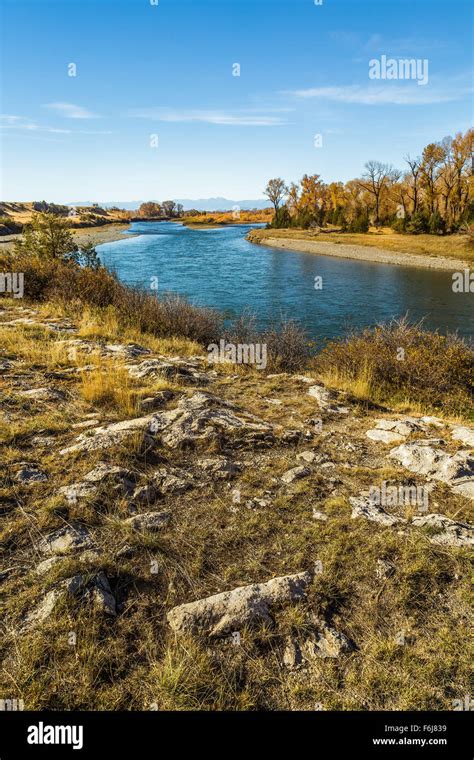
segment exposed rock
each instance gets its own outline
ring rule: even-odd
[[[67,556],[55,554],[37,564],[34,570],[35,574],[40,575],[46,575],[56,564],[65,562],[70,558]],[[100,556],[99,550],[94,549],[88,549],[74,555],[74,560],[83,563],[96,561]]]
[[[60,488],[59,492],[63,494],[68,502],[73,504],[77,503],[80,499],[89,498],[98,494],[101,488],[107,487],[108,492],[120,496],[129,496],[133,493],[135,486],[134,481],[136,477],[134,473],[121,467],[111,465],[104,463],[99,463],[96,467],[84,476],[83,481]]]
[[[35,568],[35,573],[38,575],[45,575],[50,571],[52,567],[62,560],[61,555],[54,555],[40,562]]]
[[[353,651],[354,646],[348,637],[344,634],[325,624],[321,624],[320,628],[309,636],[302,646],[302,650],[303,656],[310,658],[317,656],[323,658],[336,658],[346,653]]]
[[[376,574],[377,578],[382,579],[386,579],[390,577],[395,573],[395,569],[392,563],[387,560],[383,559],[377,559],[376,568]]]
[[[139,432],[146,432],[150,427],[154,419],[154,415],[153,415],[126,420],[108,425],[95,428],[85,433],[78,436],[76,444],[63,449],[58,453],[65,455],[81,451],[92,451],[105,449],[116,445],[132,434]]]
[[[235,446],[269,444],[274,442],[273,427],[269,424],[233,405],[209,393],[197,392],[192,397],[181,399],[175,409],[99,427],[79,436],[76,443],[61,451],[63,455],[80,451],[104,449],[118,444],[126,437],[139,431],[150,436],[160,436],[161,441],[170,448],[193,445],[199,442],[207,442],[213,439],[231,440]]]
[[[144,347],[133,343],[127,344],[107,344],[102,348],[108,355],[123,357],[131,359],[151,353],[150,349]]]
[[[301,460],[305,462],[310,464],[315,462],[318,458],[318,456],[314,451],[308,450],[309,451],[304,451],[297,454],[296,458],[297,460]]]
[[[40,387],[42,388],[37,388],[21,391],[19,395],[25,398],[31,399],[39,401],[61,401],[66,398],[66,394],[61,391],[52,389],[45,387]]]
[[[298,466],[293,468],[284,473],[281,478],[284,483],[290,484],[297,480],[307,477],[311,474],[311,469],[303,465]]]
[[[422,421],[412,417],[406,417],[400,420],[395,420],[381,419],[377,421],[376,429],[379,430],[391,431],[400,435],[406,437],[413,432],[422,432],[426,431],[427,427]]]
[[[125,524],[130,525],[134,530],[141,531],[158,531],[167,526],[171,519],[171,514],[168,512],[148,512],[135,515],[125,520]]]
[[[73,429],[80,429],[92,427],[96,426],[98,421],[97,419],[88,419],[90,420],[85,420],[75,423],[70,427]]]
[[[291,637],[287,637],[285,644],[283,655],[283,664],[287,667],[291,669],[297,667],[302,664],[303,660],[301,649],[299,644],[296,640]]]
[[[371,429],[366,432],[366,436],[372,440],[386,444],[391,444],[400,442],[404,440],[404,435],[394,432],[388,430],[376,429]]]
[[[37,466],[33,464],[25,463],[20,463],[20,468],[15,475],[15,479],[19,482],[25,483],[32,482],[40,482],[48,480],[48,475]]]
[[[297,429],[291,429],[289,430],[285,430],[280,436],[280,440],[282,444],[298,444],[306,440],[311,440],[314,434],[310,431],[305,431]]]
[[[149,431],[159,435],[164,444],[171,448],[183,447],[216,439],[231,443],[235,446],[250,446],[274,443],[273,427],[265,422],[234,405],[208,393],[198,392],[189,398],[181,399],[176,409],[155,415]]]
[[[8,372],[8,371],[12,369],[13,365],[11,361],[10,361],[5,358],[1,358],[0,361],[0,373]]]
[[[453,428],[452,433],[452,438],[457,441],[461,442],[467,446],[474,448],[474,429],[469,428],[464,426],[458,426]]]
[[[452,456],[441,449],[435,447],[444,442],[438,439],[427,439],[406,443],[391,450],[389,456],[397,460],[408,470],[448,484],[455,492],[474,499],[474,457],[467,451],[460,450]]]
[[[35,435],[37,436],[32,437],[30,442],[33,446],[40,447],[52,447],[55,443],[55,437],[49,436]]]
[[[223,636],[231,632],[240,630],[245,626],[263,622],[272,623],[271,610],[287,603],[292,603],[305,599],[307,590],[313,575],[307,571],[299,574],[274,578],[265,583],[244,586],[203,599],[173,608],[167,615],[168,621],[173,630],[179,633],[193,633],[211,636]]]
[[[183,493],[194,486],[193,479],[191,474],[185,470],[175,467],[162,467],[153,473],[152,480],[154,485],[162,494],[173,493]]]
[[[27,630],[45,621],[53,612],[58,602],[65,594],[64,590],[59,588],[55,588],[50,590],[33,610],[26,615],[22,628],[22,630]]]
[[[175,379],[188,384],[192,384],[203,385],[210,381],[207,374],[197,371],[198,362],[190,360],[188,361],[178,359],[174,360],[154,359],[143,360],[139,365],[131,365],[127,367],[129,372],[132,377],[140,379],[154,377],[164,377],[170,379]]]
[[[154,502],[159,495],[159,492],[156,486],[152,484],[145,484],[136,488],[133,492],[130,499],[129,512],[136,512],[136,504],[150,504]]]
[[[357,497],[349,497],[349,501],[353,508],[351,516],[354,519],[358,517],[363,517],[368,520],[386,526],[391,526],[405,521],[404,519],[393,515],[386,512],[381,506],[374,504],[372,499],[364,493]]]
[[[346,407],[337,405],[336,402],[339,395],[334,392],[329,390],[323,386],[319,385],[312,385],[308,390],[308,394],[317,400],[319,407],[326,412],[336,414],[345,414],[349,413],[349,409]]]
[[[102,571],[90,580],[86,575],[79,574],[60,582],[46,594],[37,606],[25,617],[22,630],[27,630],[43,622],[50,617],[59,601],[70,596],[76,596],[82,592],[82,599],[90,599],[95,608],[106,614],[116,615],[116,604],[106,575]]]
[[[444,515],[434,513],[426,515],[414,517],[411,523],[417,527],[426,527],[435,531],[430,536],[430,541],[436,544],[452,546],[474,546],[474,529],[470,525],[452,520]]]
[[[213,457],[201,458],[196,461],[196,465],[208,475],[214,479],[232,479],[240,470],[239,466],[224,456]]]
[[[90,597],[95,608],[106,614],[114,616],[117,614],[116,607],[116,600],[111,590],[109,582],[104,572],[100,571],[94,580],[87,593]]]
[[[261,509],[265,509],[271,506],[271,502],[266,499],[255,497],[246,501],[246,507],[252,510]]]
[[[309,377],[302,375],[296,375],[295,374],[294,379],[309,385],[315,385],[316,381],[314,378]]]
[[[316,520],[326,522],[328,519],[327,515],[319,511],[315,508],[313,508],[312,517]]]
[[[424,416],[420,418],[421,422],[422,422],[429,426],[433,426],[439,428],[444,427],[445,423],[440,418],[433,416]]]
[[[154,396],[145,398],[140,401],[139,405],[141,410],[145,412],[150,412],[164,405],[168,401],[175,395],[172,391],[168,390],[157,392]]]
[[[68,554],[75,551],[91,548],[95,545],[90,533],[84,526],[73,526],[67,525],[42,538],[37,547],[42,554]]]

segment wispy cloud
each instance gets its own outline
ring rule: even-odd
[[[69,134],[72,130],[52,127],[38,124],[24,117],[13,115],[0,115],[0,125],[2,129],[23,130],[33,132],[45,132],[61,134]]]
[[[74,104],[65,102],[47,103],[44,107],[49,109],[66,118],[75,119],[92,119],[99,118],[98,114],[92,112],[81,106]]]
[[[467,96],[471,93],[471,88],[422,88],[414,86],[416,82],[411,82],[404,85],[386,84],[382,85],[369,85],[365,86],[355,85],[313,88],[287,91],[283,94],[305,99],[316,99],[349,104],[372,105],[383,104],[406,105],[423,105],[452,102]]]
[[[0,115],[0,128],[4,130],[14,130],[31,132],[61,134],[106,135],[114,134],[108,130],[75,130],[52,127],[48,125],[43,125],[21,116],[17,115]]]
[[[278,126],[287,123],[282,117],[256,113],[252,111],[229,112],[209,110],[177,110],[159,107],[151,107],[153,108],[132,109],[128,112],[129,116],[157,121],[180,123],[186,122],[191,123],[195,122],[229,126],[248,126],[252,127],[269,126]]]

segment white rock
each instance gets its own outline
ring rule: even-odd
[[[389,430],[377,429],[371,429],[366,432],[366,435],[369,439],[386,444],[391,444],[403,441],[404,440],[404,436],[398,433],[393,432]]]
[[[76,550],[92,548],[94,544],[92,537],[88,530],[82,526],[65,526],[44,537],[38,544],[38,549],[45,554],[67,554]]]
[[[284,483],[290,484],[297,480],[307,477],[311,474],[311,470],[303,465],[298,466],[293,468],[284,473],[281,478]]]
[[[463,443],[467,446],[474,448],[474,429],[469,428],[464,426],[458,426],[453,428],[452,433],[452,438]]]
[[[304,451],[297,454],[296,459],[304,461],[308,463],[312,463],[317,459],[317,455],[314,451],[308,450],[309,451]]]
[[[412,524],[417,527],[428,527],[436,530],[435,534],[431,534],[429,540],[433,543],[442,545],[457,546],[474,546],[474,529],[470,525],[452,520],[444,515],[440,514],[430,514],[426,515],[413,517]]]
[[[366,519],[386,526],[390,526],[401,523],[406,522],[404,519],[388,513],[380,506],[375,504],[368,496],[362,494],[358,497],[349,497],[349,501],[353,508],[351,516],[354,519],[358,517],[363,517]]]
[[[168,512],[158,512],[148,512],[135,515],[132,517],[125,520],[125,524],[130,525],[134,530],[141,531],[157,531],[167,526],[171,518],[171,514]]]
[[[244,626],[262,622],[272,623],[271,610],[282,606],[287,603],[293,603],[304,599],[313,574],[306,572],[298,574],[274,578],[265,583],[247,585],[193,602],[175,607],[168,613],[167,618],[172,629],[178,633],[196,633],[211,636],[223,636],[232,632],[241,630]]]

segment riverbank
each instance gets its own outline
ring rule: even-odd
[[[74,232],[75,239],[79,242],[91,242],[95,245],[110,242],[114,242],[119,240],[137,236],[140,233],[130,233],[130,223],[120,224],[99,228],[82,228]]]
[[[118,241],[125,238],[134,237],[140,233],[129,233],[130,225],[128,222],[121,224],[110,224],[99,227],[85,227],[72,230],[75,240],[81,244],[91,242],[95,245],[99,245],[105,243]],[[0,237],[0,251],[12,250],[15,240],[22,239],[22,233]]]
[[[271,247],[342,258],[371,261],[388,264],[455,271],[462,270],[469,267],[469,263],[474,257],[474,252],[469,249],[466,237],[462,235],[442,238],[430,235],[408,236],[381,233],[353,234],[317,233],[313,231],[281,229],[261,229],[250,231],[246,237],[250,242]]]
[[[218,212],[204,212],[200,214],[184,216],[175,220],[185,226],[196,229],[215,228],[220,228],[228,226],[237,226],[247,224],[266,224],[271,222],[273,212],[270,208],[261,210],[249,210]]]

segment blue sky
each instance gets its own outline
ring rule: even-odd
[[[360,175],[366,160],[377,159],[402,167],[404,154],[416,155],[426,143],[468,128],[472,121],[472,2],[463,0],[324,0],[320,6],[312,0],[160,0],[156,6],[149,0],[0,0],[2,8],[2,200],[96,201],[221,196],[234,199],[260,198],[267,179],[274,176],[296,181],[305,173],[319,173],[326,181],[345,180]],[[428,59],[429,82],[422,86],[416,81],[370,80],[369,60],[382,57]],[[70,62],[77,66],[76,77],[67,75]],[[232,76],[234,63],[240,64],[240,76]],[[322,135],[322,147],[314,147],[316,134]]]

